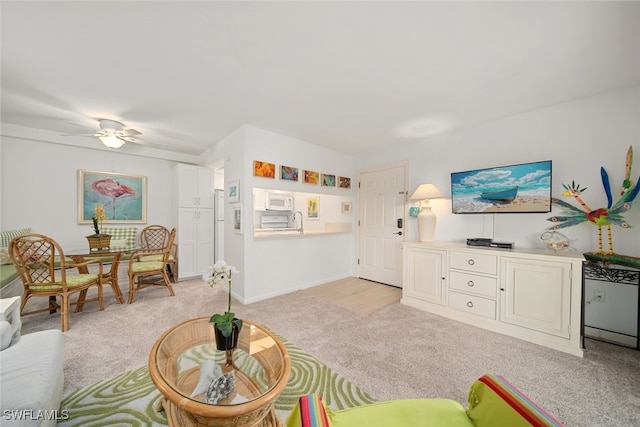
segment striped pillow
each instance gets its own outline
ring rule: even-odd
[[[0,231],[0,247],[5,248],[9,246],[10,241],[16,237],[30,233],[31,229],[29,228],[20,229],[5,231]]]
[[[491,427],[499,425],[508,425],[512,427],[526,426],[543,427],[563,427],[560,422],[533,402],[513,385],[500,375],[486,374],[474,382],[469,391],[467,414],[476,427]]]
[[[300,397],[296,406],[287,418],[285,425],[289,427],[330,427],[332,426],[327,413],[327,409],[324,404],[320,395],[312,394],[308,394]]]

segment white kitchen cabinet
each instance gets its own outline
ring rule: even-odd
[[[178,205],[180,207],[214,208],[215,203],[214,199],[213,178],[213,172],[210,168],[181,164],[175,165],[175,185],[177,193]]]
[[[421,243],[408,241],[404,246],[404,277],[402,303],[452,319],[576,355],[583,356],[581,335],[582,266],[584,260],[581,254],[566,252],[555,252],[543,249],[503,249],[468,247],[464,243],[446,242]]]
[[[214,195],[212,183],[213,171],[207,168],[181,164],[177,164],[174,170],[174,188],[176,204],[177,222],[178,268],[179,280],[200,276],[205,272],[206,267],[214,264],[215,221],[214,208]]]
[[[404,294],[409,295],[414,298],[440,305],[445,305],[445,281],[442,270],[445,263],[446,251],[434,250],[416,247],[407,247],[404,254],[403,289]]]

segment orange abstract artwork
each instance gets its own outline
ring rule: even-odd
[[[275,168],[276,170],[275,164],[266,162],[258,161],[254,161],[254,176],[264,177],[271,178],[275,179]]]

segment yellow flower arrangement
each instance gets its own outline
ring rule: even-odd
[[[101,233],[100,232],[102,227],[103,221],[107,219],[106,214],[105,216],[104,208],[102,204],[99,204],[95,206],[94,211],[94,216],[92,217],[94,232],[95,230],[95,234],[100,235]]]

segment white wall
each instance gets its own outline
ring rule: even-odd
[[[32,231],[51,236],[61,244],[64,249],[71,249],[89,247],[85,237],[93,233],[90,225],[78,224],[77,169],[137,174],[147,176],[147,224],[159,224],[173,227],[172,192],[172,168],[175,162],[144,157],[127,155],[122,151],[109,152],[35,141],[3,137],[2,142],[1,194],[2,206],[0,229],[6,230],[31,226]],[[146,224],[132,224],[142,229]]]
[[[245,302],[251,302],[337,279],[354,275],[354,254],[352,236],[348,234],[334,235],[287,237],[266,240],[254,239],[252,231],[253,219],[251,213],[252,205],[250,197],[253,187],[268,187],[281,190],[298,191],[321,194],[332,194],[353,197],[353,190],[316,186],[305,184],[301,181],[295,182],[253,176],[252,166],[254,160],[266,161],[281,165],[298,167],[301,174],[304,169],[355,178],[353,157],[290,137],[250,126],[244,126],[245,156],[245,172],[241,184],[244,195],[242,201],[244,212],[244,266]],[[228,180],[225,167],[225,182]]]
[[[626,152],[629,146],[633,146],[636,158],[632,173],[633,181],[640,177],[640,86],[583,99],[493,121],[394,147],[362,154],[355,159],[358,170],[399,160],[409,160],[411,167],[409,192],[413,191],[421,183],[432,182],[446,195],[450,195],[450,172],[550,159],[553,163],[553,196],[562,198],[562,182],[570,184],[572,180],[589,189],[582,195],[585,202],[593,209],[605,207],[607,203],[600,176],[600,166],[604,167],[609,174],[615,201],[624,177]],[[437,216],[436,240],[463,240],[468,237],[492,237],[497,240],[514,242],[519,247],[543,247],[539,235],[552,224],[546,219],[560,211],[554,206],[552,214],[504,214],[452,215],[450,199],[435,199],[430,204]],[[640,257],[640,197],[624,217],[636,228],[624,229],[613,226],[614,249],[617,253]],[[584,252],[597,249],[597,227],[587,223],[560,230],[572,240],[577,250]],[[408,240],[418,239],[415,219],[410,219]],[[568,203],[579,206],[573,198],[563,198]]]

